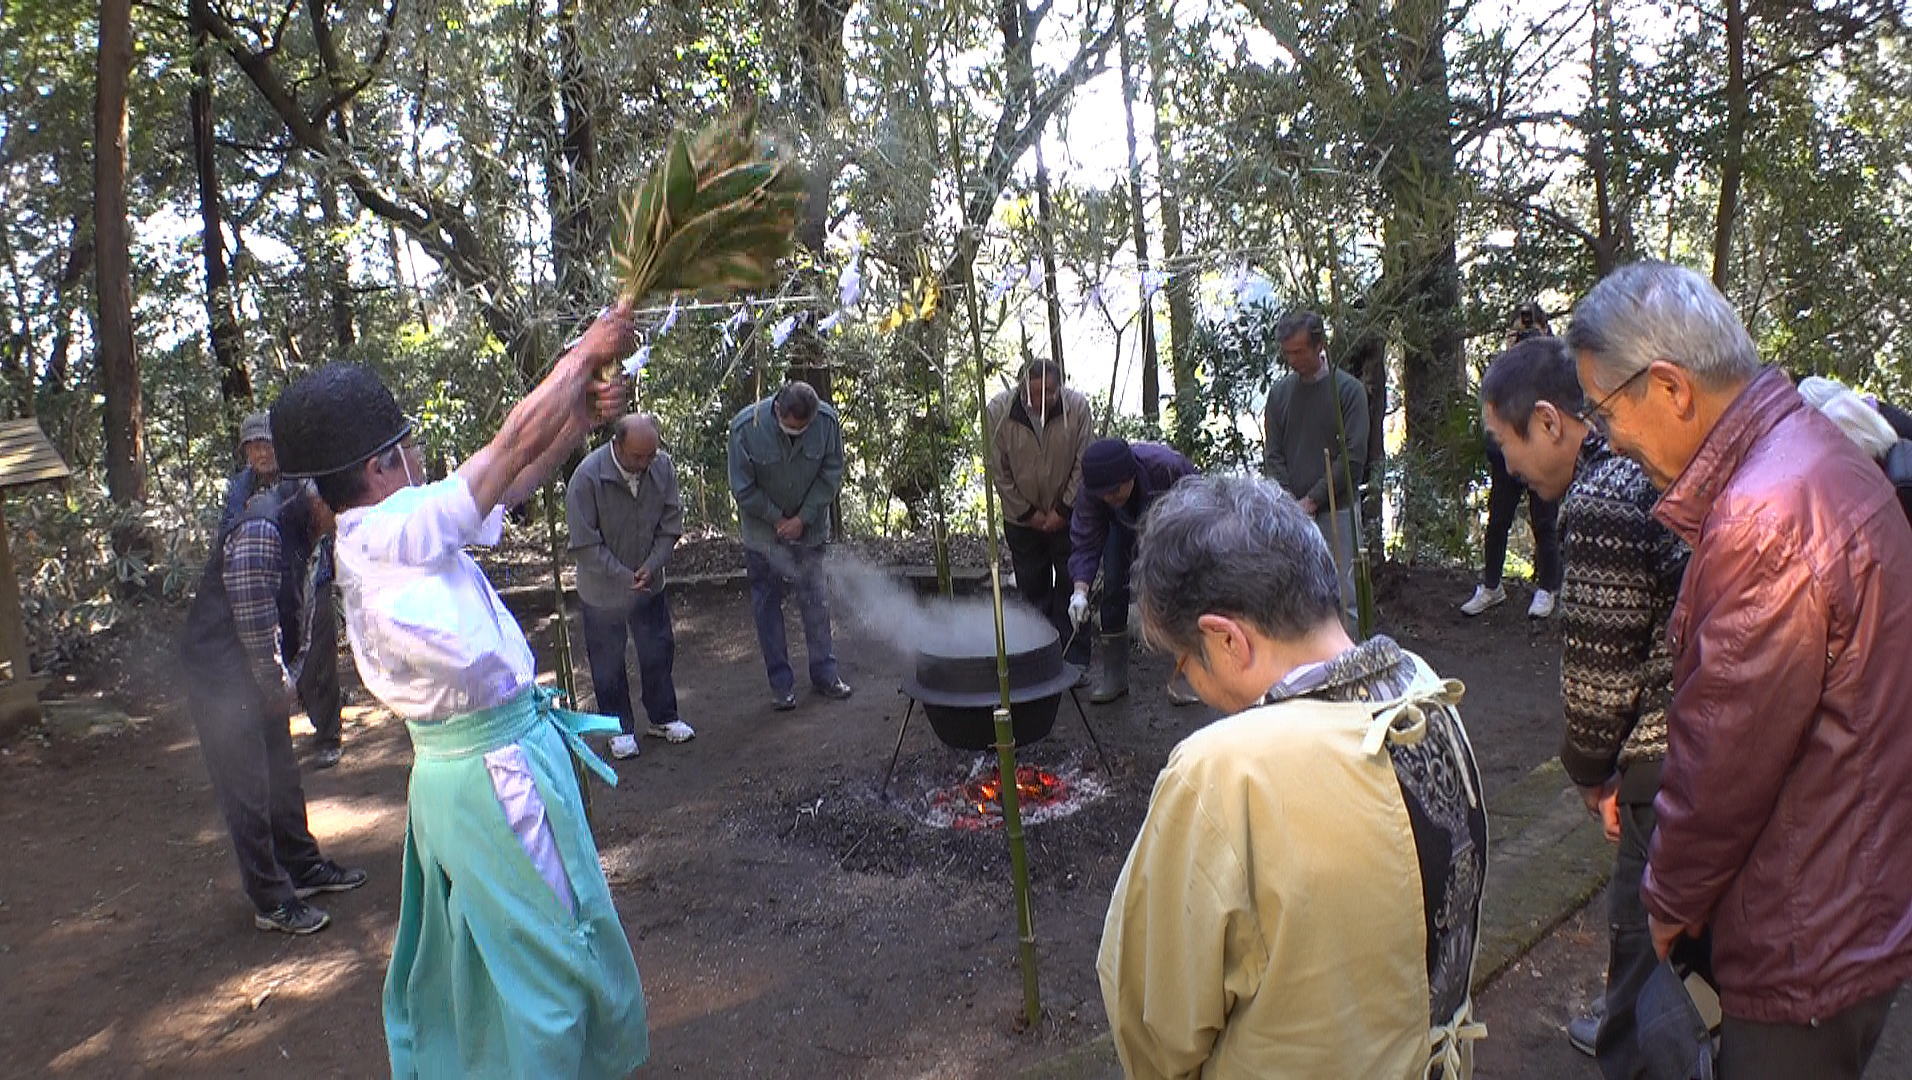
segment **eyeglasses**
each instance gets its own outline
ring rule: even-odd
[[[1577,420],[1590,426],[1603,436],[1609,435],[1607,407],[1610,403],[1627,390],[1629,386],[1646,374],[1649,369],[1644,367],[1637,370],[1597,402],[1588,405],[1573,414]]]

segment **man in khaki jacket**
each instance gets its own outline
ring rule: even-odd
[[[1072,508],[1080,490],[1082,454],[1093,437],[1091,408],[1084,394],[1064,387],[1061,370],[1048,360],[1032,360],[1023,369],[1017,387],[997,394],[987,406],[995,461],[994,483],[1003,505],[1005,540],[1009,548],[1019,590],[1027,602],[1050,620],[1067,643],[1073,631],[1066,613],[1071,586],[1068,568]],[[1087,670],[1092,634],[1082,633],[1070,645],[1067,660]]]
[[[1149,511],[1133,570],[1147,640],[1170,655],[1202,700],[1230,714],[1178,744],[1155,785],[1148,813],[1111,899],[1097,967],[1114,1043],[1129,1078],[1369,1080],[1462,1079],[1470,1073],[1468,1042],[1484,1033],[1471,1019],[1470,989],[1487,855],[1486,820],[1477,768],[1457,711],[1460,690],[1384,635],[1353,644],[1339,618],[1340,590],[1328,544],[1299,505],[1268,479],[1199,475],[1177,483]]]

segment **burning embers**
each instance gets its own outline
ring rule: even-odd
[[[979,756],[964,778],[949,786],[932,789],[925,798],[922,820],[933,827],[967,830],[993,829],[1002,826],[1001,780],[994,756]],[[1018,765],[1016,779],[1021,816],[1025,824],[1036,824],[1070,815],[1109,794],[1106,784],[1071,761],[1057,766],[1055,771],[1028,764]]]

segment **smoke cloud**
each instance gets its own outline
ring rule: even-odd
[[[872,642],[908,657],[919,651],[945,656],[994,655],[995,647],[993,608],[989,598],[925,598],[885,571],[836,550],[824,561],[825,576],[833,601],[833,620],[853,626]],[[1008,650],[1013,653],[1041,647],[1057,637],[1055,629],[1037,612],[1018,599],[1005,596],[1004,627]]]

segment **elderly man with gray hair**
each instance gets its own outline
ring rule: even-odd
[[[1912,821],[1912,572],[1912,532],[1880,470],[1801,397],[1783,371],[1761,365],[1748,332],[1724,297],[1705,278],[1688,269],[1648,261],[1624,267],[1602,281],[1576,308],[1567,337],[1589,405],[1583,415],[1663,491],[1654,514],[1693,548],[1679,600],[1668,622],[1674,667],[1666,757],[1642,891],[1657,951],[1664,957],[1679,938],[1711,933],[1711,963],[1724,1012],[1718,1073],[1725,1077],[1858,1078],[1876,1044],[1895,992],[1912,972],[1912,862],[1902,856]]]
[[[1231,714],[1184,740],[1170,756],[1109,906],[1097,969],[1115,1044],[1128,1077],[1462,1078],[1471,1070],[1470,1041],[1485,1033],[1471,1018],[1470,989],[1488,844],[1479,774],[1457,710],[1461,689],[1383,635],[1355,645],[1340,619],[1341,594],[1334,561],[1312,518],[1271,480],[1219,476],[1184,479],[1155,503],[1144,526],[1133,572],[1147,641],[1169,654],[1202,701]]]
[[[586,456],[565,487],[570,550],[576,562],[586,647],[598,712],[618,716],[623,733],[611,738],[612,756],[623,759],[639,754],[625,655],[627,637],[635,642],[648,734],[676,744],[693,738],[696,732],[680,718],[673,679],[674,637],[664,570],[683,531],[682,499],[671,456],[662,449],[654,417],[633,413],[619,419],[610,440]]]

